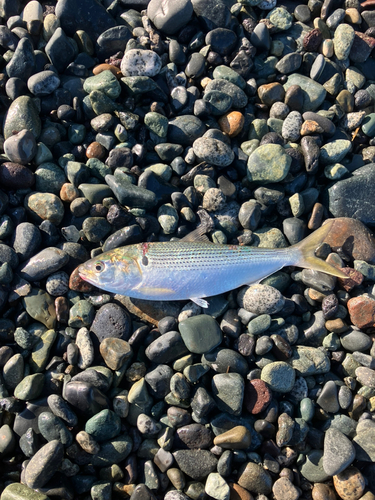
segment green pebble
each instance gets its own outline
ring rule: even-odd
[[[115,128],[114,133],[117,139],[122,143],[128,140],[128,135],[127,131],[123,125],[121,124],[117,124]]]
[[[324,169],[324,176],[331,180],[338,180],[342,178],[346,175],[350,173],[349,172],[345,166],[339,163],[336,163],[332,165],[327,165]]]
[[[41,165],[43,163],[48,162],[53,160],[53,155],[49,148],[44,144],[44,143],[40,142],[37,145],[37,151],[33,161],[37,166]]]
[[[261,182],[264,184],[278,182],[282,181],[288,175],[291,162],[291,157],[287,155],[283,147],[277,144],[267,144],[261,146],[254,151],[248,159],[247,170],[247,175],[250,182]]]
[[[267,125],[269,129],[270,132],[275,132],[282,136],[282,130],[284,121],[283,120],[272,117],[267,120]]]
[[[48,220],[52,223],[58,226],[62,221],[64,214],[64,206],[59,197],[51,193],[45,193],[37,192],[35,193],[31,193],[26,196],[24,202],[24,206],[34,220],[40,224],[45,220]]]
[[[315,412],[315,408],[314,404],[310,398],[305,398],[300,401],[300,408],[301,418],[307,422],[311,421],[314,416]]]
[[[72,308],[70,309],[68,325],[74,328],[80,328],[84,326],[90,326],[94,319],[95,314],[95,310],[93,306],[86,300],[80,300],[74,304]]]
[[[271,316],[267,314],[263,314],[249,321],[248,326],[247,325],[248,332],[249,334],[258,335],[268,330],[271,324]]]
[[[64,172],[59,166],[52,162],[46,162],[39,165],[35,172],[35,176],[36,190],[40,192],[47,193],[52,193],[58,196],[60,192],[62,186],[67,180]]]
[[[83,141],[85,137],[86,133],[86,129],[85,125],[81,124],[73,124],[69,126],[68,133],[68,138],[71,143],[75,145],[81,144]]]
[[[130,453],[133,445],[132,441],[128,433],[123,434],[107,442],[102,442],[100,451],[96,455],[92,455],[91,462],[94,467],[103,467],[119,463],[124,461]]]
[[[105,175],[112,174],[112,171],[110,167],[96,158],[91,158],[86,162],[86,166],[90,169],[91,176],[92,175],[102,181],[106,180],[105,179]]]
[[[34,344],[32,352],[30,358],[29,363],[31,371],[35,373],[38,373],[43,371],[49,360],[50,356],[50,352],[57,335],[56,330],[50,329],[43,333],[39,340]]]
[[[347,153],[351,151],[352,147],[351,141],[343,139],[338,139],[328,143],[321,147],[320,162],[324,165],[328,165],[338,163],[345,157]]]
[[[120,78],[125,87],[128,92],[132,94],[140,94],[147,93],[151,91],[156,90],[158,86],[155,81],[151,78],[146,76],[133,76],[129,77]]]
[[[111,500],[112,498],[112,486],[110,482],[101,481],[103,482],[98,482],[94,483],[90,490],[91,498],[93,500]]]
[[[16,387],[14,391],[14,396],[18,399],[25,401],[36,399],[41,393],[43,389],[44,383],[44,375],[41,373],[37,373],[35,374],[26,376]]]
[[[271,286],[275,288],[281,292],[284,292],[291,282],[291,279],[289,274],[282,271],[278,271],[267,277],[261,281],[261,284]]]
[[[212,392],[217,406],[219,410],[237,416],[241,415],[244,393],[244,379],[239,373],[221,373],[216,375],[212,379]]]
[[[94,416],[89,419],[86,423],[85,427],[85,431],[92,436],[95,440],[99,442],[103,442],[111,439],[115,437],[120,433],[121,429],[121,419],[117,414],[110,410],[106,409],[107,410],[103,410]]]
[[[172,234],[176,231],[178,224],[179,219],[178,214],[175,208],[170,204],[164,204],[158,209],[157,216],[158,221],[162,229],[164,234]]]
[[[293,20],[293,16],[284,8],[280,7],[276,7],[270,11],[267,17],[277,30],[278,31],[283,31],[288,30],[292,26]]]
[[[362,129],[363,133],[372,138],[375,137],[375,113],[370,113],[363,119],[362,124]]]
[[[144,378],[143,378],[133,384],[130,389],[128,395],[128,402],[137,406],[142,410],[146,410],[147,407],[151,407],[153,403],[153,399],[151,397],[148,393],[147,389],[147,385]]]
[[[294,217],[299,217],[304,213],[305,209],[303,197],[300,193],[296,193],[290,197],[289,200],[290,205],[292,213]]]
[[[246,85],[246,81],[235,71],[229,67],[223,65],[219,65],[214,69],[213,74],[213,78],[216,79],[221,79],[226,80],[236,85],[243,90],[245,89]]]
[[[274,228],[262,227],[264,228],[254,231],[253,236],[255,246],[262,248],[284,248],[288,246],[285,238],[282,232],[278,228]]]
[[[375,265],[369,264],[367,262],[359,260],[354,260],[354,269],[358,271],[363,274],[364,277],[368,280],[375,281]]]
[[[254,119],[251,124],[250,126],[249,135],[248,137],[249,141],[256,139],[260,141],[264,135],[266,135],[269,131],[269,129],[267,124],[267,120],[263,119]]]
[[[336,351],[340,349],[341,345],[339,338],[336,333],[329,333],[323,340],[323,344],[322,342],[323,347],[327,349],[329,351]]]
[[[323,468],[323,450],[312,450],[307,454],[305,463],[302,466],[300,471],[302,476],[309,481],[314,483],[316,482],[320,483],[331,479],[331,476],[326,474]]]
[[[265,59],[261,56],[259,56],[254,58],[254,72],[257,76],[258,85],[260,85],[259,80],[266,79],[270,76],[275,74],[277,70],[275,69],[278,62],[280,59],[274,56],[270,56]],[[267,83],[266,81],[261,83]]]
[[[191,353],[202,354],[209,352],[220,344],[222,340],[222,332],[216,320],[210,316],[202,314],[201,315],[193,316],[184,320],[179,323],[178,328],[185,344],[187,348]]]
[[[4,138],[7,139],[12,136],[14,130],[19,131],[26,129],[32,132],[36,139],[41,135],[41,121],[39,116],[39,112],[35,104],[35,100],[28,96],[23,95],[14,100],[9,107],[5,118],[3,132]]]
[[[261,379],[269,385],[271,389],[277,392],[282,393],[286,393],[291,391],[294,385],[295,381],[295,370],[291,366],[286,363],[281,361],[271,363],[267,364],[262,370],[261,375]]]
[[[22,349],[31,350],[33,346],[35,341],[35,337],[22,327],[17,327],[14,333],[14,339],[18,346],[20,346]]]
[[[50,498],[42,493],[40,493],[30,488],[23,484],[17,482],[13,482],[6,487],[3,491],[1,495],[1,500],[50,500]]]
[[[118,107],[118,105],[104,93],[95,89],[94,91],[90,92],[89,96],[90,103],[95,114],[100,115],[104,113],[111,113],[115,111]]]
[[[241,147],[241,150],[248,156],[250,156],[259,146],[259,139],[251,139],[251,140],[243,142],[240,147]]]
[[[79,190],[82,191],[84,197],[92,204],[102,203],[104,199],[112,196],[113,194],[111,189],[105,184],[93,184],[83,183],[78,186]]]
[[[144,118],[144,122],[147,128],[154,133],[159,137],[166,137],[168,128],[168,120],[165,116],[155,112],[148,112]]]
[[[164,181],[169,182],[172,176],[172,168],[168,165],[161,163],[158,163],[151,165],[145,169],[145,171],[150,170],[163,179]]]
[[[211,236],[213,243],[220,244],[226,244],[227,242],[227,237],[223,231],[217,230],[213,232],[212,231]]]
[[[100,91],[110,98],[115,100],[120,95],[121,91],[121,86],[115,75],[109,70],[105,70],[97,75],[87,78],[84,83],[83,87],[85,91],[89,94],[93,91]]]
[[[47,327],[47,329],[52,329],[55,327],[56,319],[56,314],[54,301],[50,295],[46,292],[41,289],[33,288],[27,296],[23,298],[23,304],[27,312],[32,318],[41,323]]]
[[[299,85],[304,92],[304,97],[303,108],[302,112],[311,111],[315,111],[320,107],[324,100],[326,96],[326,91],[322,85],[306,76],[302,75],[298,73],[294,73],[290,75],[289,74],[287,82],[284,85],[285,92],[291,85]]]

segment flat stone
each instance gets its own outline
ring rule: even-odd
[[[39,373],[43,371],[47,364],[50,357],[50,353],[53,345],[56,339],[57,335],[56,330],[50,329],[43,333],[33,346],[33,347],[29,361],[31,371],[35,373]]]
[[[324,444],[323,467],[325,472],[330,476],[334,476],[345,470],[353,461],[356,457],[356,453],[352,443],[345,435],[335,428],[329,428],[325,434]]]
[[[14,131],[19,132],[25,129],[30,131],[37,140],[41,132],[41,122],[38,111],[31,97],[22,95],[24,96],[17,97],[11,104],[7,112],[4,124],[4,138],[7,139],[12,136]]]
[[[191,478],[196,481],[201,481],[207,477],[212,472],[217,468],[217,459],[209,450],[177,450],[173,454],[178,466],[182,472]]]
[[[284,362],[278,361],[279,362],[268,363],[262,370],[261,375],[261,379],[269,385],[271,389],[277,392],[286,393],[291,391],[294,385],[295,381],[295,371],[291,366]]]
[[[11,483],[4,489],[1,496],[2,500],[49,500],[49,497],[42,493],[37,492],[31,488],[23,484],[19,483]]]
[[[302,476],[309,481],[314,482],[322,482],[327,481],[331,477],[324,471],[323,466],[323,450],[311,450],[306,456],[306,461],[302,466],[300,470]]]
[[[193,13],[193,6],[191,0],[177,0],[179,1],[170,0],[162,3],[158,0],[151,0],[147,7],[147,15],[157,29],[168,35],[171,35],[179,32],[189,21]]]
[[[222,340],[222,333],[218,324],[215,319],[207,315],[196,315],[180,322],[178,327],[182,338],[188,350],[193,353],[202,354],[209,352],[219,345]]]
[[[56,313],[54,305],[54,302],[49,294],[45,292],[41,289],[33,288],[29,294],[23,298],[23,304],[26,310],[31,317],[36,320],[44,324],[47,328],[52,329],[55,327],[56,319]]]
[[[131,358],[133,353],[131,347],[127,341],[117,338],[112,338],[110,337],[103,340],[100,345],[100,352],[106,364],[110,369],[114,370],[118,370]]]
[[[144,76],[153,77],[159,73],[162,65],[161,60],[157,53],[150,50],[136,49],[131,49],[126,52],[121,62],[121,66],[120,66],[122,74],[126,77],[135,76]]]
[[[215,401],[219,409],[233,415],[241,415],[244,393],[244,379],[237,373],[216,374],[212,379],[212,390]]]
[[[272,392],[268,386],[263,380],[259,379],[255,379],[248,381],[245,387],[244,402],[247,410],[250,413],[255,415],[260,413],[266,409],[272,399]]]
[[[53,440],[42,447],[32,458],[28,464],[25,473],[25,483],[31,488],[42,488],[53,476],[62,462],[64,454],[64,449],[62,444],[58,440]]]
[[[374,441],[375,433],[375,429],[371,428],[361,432],[357,434],[353,440],[357,460],[368,462],[374,462],[375,458],[375,439]]]
[[[45,48],[45,52],[51,62],[61,74],[66,68],[73,60],[76,55],[76,51],[74,46],[66,35],[64,31],[61,27],[58,27],[48,42]]]
[[[314,111],[318,109],[324,100],[326,95],[326,91],[322,85],[307,77],[297,73],[295,73],[288,76],[288,80],[284,85],[284,89],[287,91],[290,86],[295,85],[299,85],[304,92],[304,99],[302,112],[310,111]]]
[[[317,400],[317,404],[326,411],[332,413],[337,413],[340,408],[338,400],[337,389],[336,384],[332,381],[328,381],[324,386]]]
[[[252,462],[247,463],[242,465],[239,471],[238,484],[247,490],[253,493],[267,495],[272,492],[272,480],[270,474],[262,466]]]
[[[96,415],[92,417],[86,422],[85,427],[85,432],[91,435],[93,439],[100,443],[104,441],[108,441],[115,437],[120,433],[121,429],[121,421],[119,416],[111,410],[105,409],[100,412]]]
[[[304,376],[315,375],[317,374],[328,373],[330,369],[330,362],[326,353],[317,348],[306,346],[296,346],[294,350],[293,355],[287,362],[297,371],[297,375]]]
[[[39,281],[62,268],[68,263],[69,257],[67,253],[55,247],[49,247],[36,254],[23,264],[19,270],[19,273],[21,277],[28,281]]]
[[[127,458],[131,451],[133,444],[131,437],[126,433],[108,441],[104,443],[101,443],[101,448],[99,452],[91,457],[91,462],[94,467],[99,467],[101,468],[110,466],[122,462]]]
[[[223,142],[219,140],[212,138],[203,137],[195,140],[193,144],[193,150],[198,159],[202,161],[206,161],[211,164],[217,166],[222,167],[229,166],[233,162],[234,158],[234,153],[230,147]]]
[[[264,184],[283,181],[288,174],[292,161],[291,157],[287,155],[283,147],[277,144],[266,144],[257,148],[250,156],[248,160],[248,168],[247,175],[250,182],[261,182]]]

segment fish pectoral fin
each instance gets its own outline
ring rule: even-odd
[[[169,289],[170,288],[154,287],[137,287],[137,291],[141,292],[141,293],[154,296],[161,295],[168,295],[175,294],[175,290]]]
[[[208,308],[209,304],[207,301],[201,298],[190,298],[190,300],[199,306],[203,308]]]

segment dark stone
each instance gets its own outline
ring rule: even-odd
[[[109,303],[104,305],[97,311],[90,330],[95,334],[101,343],[106,338],[118,338],[126,341],[129,340],[131,333],[131,319],[129,313],[121,305]]]
[[[66,401],[73,406],[78,413],[87,417],[91,417],[100,412],[101,410],[109,408],[109,402],[106,396],[98,389],[84,382],[69,382],[64,388],[64,392],[63,396]]]
[[[56,15],[60,20],[61,27],[65,31],[67,35],[73,37],[76,31],[80,29],[86,31],[92,40],[96,41],[98,37],[108,29],[115,27],[116,23],[112,16],[106,11],[105,7],[95,0],[83,0],[78,3],[74,0],[62,0],[55,10]]]

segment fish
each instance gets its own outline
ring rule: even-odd
[[[79,266],[78,273],[82,279],[103,290],[137,299],[170,301],[181,300],[190,300],[202,307],[209,307],[205,298],[228,292],[241,286],[258,283],[268,276],[286,266],[296,266],[326,273],[346,280],[347,275],[337,268],[315,256],[315,250],[333,228],[334,219],[330,219],[322,226],[297,244],[284,248],[275,249],[225,244],[217,244],[202,240],[202,233],[198,234],[197,241],[192,238],[166,242],[149,242],[130,245],[107,251]]]

